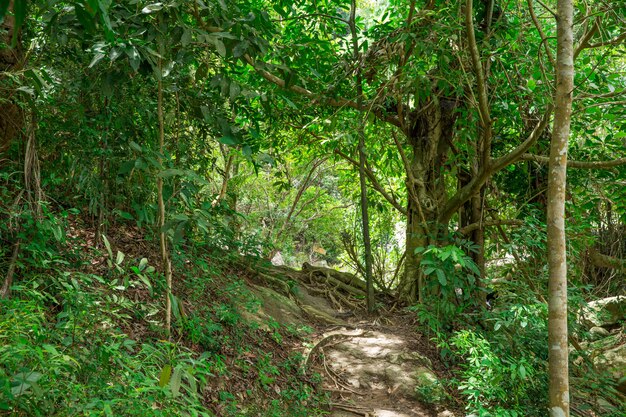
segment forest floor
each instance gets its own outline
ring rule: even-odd
[[[348,326],[331,326],[316,335],[316,340],[309,351],[316,356],[311,362],[312,369],[323,376],[323,389],[331,394],[331,416],[336,417],[366,416],[371,417],[394,417],[451,416],[450,411],[447,415],[442,407],[436,407],[444,398],[443,387],[430,384],[448,375],[439,361],[439,356],[427,339],[415,331],[407,317],[396,318],[393,322],[389,319],[383,319],[387,324],[380,324],[381,318],[372,321],[362,318],[354,318]],[[420,387],[420,380],[430,383]]]
[[[272,266],[259,259],[239,258],[225,263],[220,273],[225,279],[216,278],[204,295],[198,292],[197,283],[190,287],[185,282],[197,282],[198,271],[194,270],[188,260],[183,261],[189,268],[191,280],[180,279],[177,291],[180,297],[189,300],[187,315],[199,314],[203,321],[212,320],[200,307],[210,298],[210,305],[225,305],[231,301],[240,306],[246,298],[236,301],[238,296],[218,289],[227,287],[230,280],[237,276],[245,285],[246,290],[258,303],[252,313],[244,308],[239,310],[245,322],[257,322],[259,330],[242,336],[244,344],[251,344],[250,352],[236,353],[237,348],[222,344],[221,350],[231,374],[218,379],[215,386],[209,387],[206,396],[207,406],[218,415],[226,415],[219,393],[225,391],[241,394],[242,403],[264,401],[258,395],[267,395],[267,390],[259,390],[246,394],[250,387],[244,382],[253,376],[242,371],[239,361],[262,356],[262,352],[273,352],[275,362],[287,361],[290,354],[301,352],[304,357],[305,381],[315,374],[321,375],[321,389],[330,395],[330,417],[428,417],[464,415],[456,393],[446,392],[441,381],[448,381],[453,376],[442,362],[439,353],[427,336],[419,332],[415,315],[397,307],[382,308],[374,315],[366,313],[363,299],[352,294],[363,284],[350,274],[305,264],[302,270]],[[118,228],[108,235],[114,250],[121,249],[129,259],[140,259],[145,253],[156,254],[155,242],[148,242],[134,229]],[[280,323],[281,328],[312,328],[312,333],[306,336],[294,337],[284,333],[280,342],[276,340],[272,322]],[[95,232],[76,226],[71,228],[73,234],[80,235],[85,248],[94,246]],[[272,391],[279,393],[294,382],[295,375],[283,374],[275,378]],[[136,323],[125,331],[138,341],[147,337],[144,327]],[[93,265],[93,272],[106,273],[104,252]],[[203,350],[202,346],[186,341],[193,350]],[[234,329],[229,331],[233,341],[238,337]],[[150,264],[159,267],[159,260],[152,258]]]

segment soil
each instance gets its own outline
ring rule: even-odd
[[[381,325],[374,321],[353,319],[349,326],[331,326],[320,329],[312,348],[304,349],[311,356],[309,366],[323,377],[323,388],[331,395],[331,417],[352,417],[357,416],[380,417],[428,417],[460,415],[455,405],[445,408],[440,403],[449,401],[442,386],[436,384],[419,390],[420,382],[425,378],[431,383],[433,378],[440,380],[449,376],[436,351],[428,340],[417,332],[410,318],[395,316],[393,321],[387,319],[389,325]],[[458,413],[452,414],[448,409],[454,409]]]

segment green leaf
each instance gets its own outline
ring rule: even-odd
[[[102,60],[105,56],[105,54],[101,53],[97,53],[94,57],[89,65],[89,68],[93,67],[95,65]]]
[[[239,144],[239,142],[235,137],[229,136],[224,136],[217,140],[220,142],[226,145],[234,146],[235,145]]]
[[[182,370],[180,367],[176,367],[172,375],[170,386],[172,393],[174,397],[178,396],[180,391],[182,375]]]
[[[109,256],[109,258],[113,259],[111,258],[113,257],[112,250],[110,243],[105,235],[103,233],[102,238]]]
[[[440,269],[436,269],[436,273],[438,280],[442,287],[447,285],[447,280],[444,272]]]
[[[146,258],[142,258],[140,261],[139,265],[138,267],[139,271],[143,271],[148,265],[148,259]]]
[[[85,3],[85,8],[86,10],[92,17],[95,16],[99,8],[99,1],[97,0],[87,0]]]
[[[235,99],[236,97],[240,95],[241,91],[241,88],[237,83],[233,82],[230,85],[229,97],[231,101]]]
[[[131,148],[136,151],[138,152],[142,152],[142,147],[140,145],[133,141],[131,141],[130,144]]]
[[[192,40],[192,33],[189,29],[185,29],[182,36],[181,37],[181,43],[183,47],[184,47],[190,44]]]
[[[39,381],[43,375],[41,373],[37,372],[21,372],[15,375],[14,376],[15,380],[23,382],[33,383]]]
[[[181,170],[177,169],[167,169],[158,173],[158,177],[163,178],[169,178],[175,176],[180,176],[185,175],[185,172]]]
[[[15,18],[15,22],[12,40],[11,44],[13,49],[17,45],[18,35],[23,24],[24,23],[27,11],[27,0],[18,0],[14,2],[14,10],[13,10]]]
[[[116,262],[115,260],[116,265],[121,265],[125,257],[125,254],[120,251],[117,251]]]
[[[174,295],[170,291],[169,296],[171,302],[171,306],[172,312],[177,320],[181,320],[180,312],[179,301],[177,297]]]
[[[127,56],[128,56],[129,62],[134,71],[138,71],[141,61],[140,55],[139,54],[136,48],[133,46],[134,47],[127,48],[125,52],[126,52]]]
[[[233,49],[233,56],[236,58],[243,56],[249,46],[249,41],[245,40],[236,45]]]
[[[465,266],[473,273],[477,275],[478,276],[480,275],[480,271],[477,265],[472,261],[468,261]]]
[[[447,248],[441,252],[439,258],[443,261],[447,260],[452,254],[452,252]]]
[[[128,220],[134,220],[134,219],[133,215],[125,211],[120,210],[116,213],[123,219]]]
[[[172,367],[168,364],[169,365],[165,365],[161,371],[159,378],[159,385],[160,387],[164,387],[169,383],[172,371]]]
[[[148,5],[142,9],[142,13],[147,14],[149,14],[160,10],[163,8],[163,4],[161,3],[153,3],[149,5]]]
[[[217,39],[214,40],[214,41],[216,49],[220,56],[225,57],[226,57],[226,49],[224,44],[221,40]]]
[[[0,0],[0,23],[4,21],[4,18],[7,12],[9,6],[10,0]]]
[[[526,370],[523,364],[520,364],[518,371],[519,375],[522,379],[525,379],[527,374]]]
[[[84,28],[88,32],[93,32],[96,28],[95,24],[93,20],[93,15],[86,11],[84,7],[79,3],[75,3],[75,10],[76,16],[79,22]]]
[[[432,267],[427,267],[426,269],[425,267],[424,274],[428,276],[429,275],[437,269],[438,268]]]

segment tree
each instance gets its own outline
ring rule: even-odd
[[[367,288],[367,308],[370,313],[374,312],[375,303],[373,283],[373,262],[368,209],[368,202],[366,178],[365,169],[366,171],[365,126],[366,120],[362,113],[358,122],[358,144],[359,170],[361,221],[362,229],[364,250],[365,266],[365,276]],[[352,0],[350,9],[349,24],[352,40],[353,57],[356,68],[356,85],[357,97],[356,101],[359,108],[363,108],[363,84],[362,69],[358,63],[359,55],[359,44],[356,23],[356,0]]]
[[[0,32],[3,36],[0,40],[0,82],[7,83],[13,87],[9,77],[4,74],[19,70],[23,65],[23,51],[21,43],[21,27],[25,17],[25,2],[17,2],[18,7],[14,8],[14,0],[0,2]],[[24,124],[24,116],[22,110],[15,101],[16,90],[9,88],[10,94],[6,94],[0,101],[0,156],[8,149],[12,142],[20,133],[20,131]]]
[[[294,73],[289,71],[289,81],[272,74],[273,65],[246,55],[243,59],[254,67],[265,79],[317,104],[335,107],[355,109],[373,115],[386,126],[385,131],[390,137],[399,131],[404,139],[393,138],[406,174],[406,204],[382,187],[372,169],[367,169],[366,174],[373,188],[384,196],[395,208],[406,216],[406,251],[405,274],[400,285],[401,296],[408,300],[415,300],[423,290],[423,277],[420,271],[421,255],[417,249],[444,242],[449,234],[450,222],[464,204],[477,194],[492,175],[518,160],[541,136],[548,124],[551,114],[551,104],[539,103],[546,108],[543,115],[532,114],[534,121],[529,130],[520,127],[519,136],[526,136],[525,140],[515,147],[509,147],[499,158],[491,155],[492,124],[483,67],[474,35],[474,13],[471,2],[467,4],[465,17],[468,35],[466,42],[459,39],[457,30],[448,24],[456,18],[447,7],[429,1],[418,11],[416,1],[410,3],[408,14],[392,8],[395,13],[404,16],[391,31],[387,25],[381,25],[376,41],[371,44],[359,63],[367,78],[368,100],[361,105],[354,99],[343,98],[340,94],[350,94],[348,90],[339,88],[345,78],[344,74],[336,74],[340,79],[328,79],[327,83],[335,85],[331,97],[300,86],[294,81]],[[458,157],[477,155],[477,163],[473,165],[466,158],[457,162],[469,176],[463,185],[453,192],[447,187],[448,172],[451,166],[451,151]],[[293,8],[284,17],[290,29],[301,17],[299,8]],[[460,128],[466,130],[467,144],[461,156],[456,143]],[[475,117],[480,121],[477,140],[469,130],[467,121]],[[432,60],[414,51],[432,49],[438,60]],[[345,21],[335,9],[330,17],[324,13],[319,14],[333,21]],[[480,97],[477,103],[463,101],[465,94]],[[464,81],[459,86],[448,73],[452,70]],[[466,67],[471,67],[477,81],[475,87]],[[433,39],[433,25],[439,25],[437,37]],[[492,25],[490,31],[502,30],[502,25]],[[499,83],[507,79],[507,74],[499,74]],[[467,117],[459,123],[459,116],[462,112]],[[313,64],[301,61],[300,68]],[[449,44],[439,42],[442,37],[449,40]],[[316,9],[304,9],[313,14]],[[523,56],[534,55],[526,51]],[[336,47],[332,43],[326,49]],[[309,81],[315,77],[303,77]]]
[[[568,355],[569,351],[567,315],[567,267],[566,256],[565,211],[567,155],[574,87],[573,3],[571,0],[559,0],[557,8],[557,41],[555,111],[550,150],[548,185],[547,225],[549,278],[549,297],[548,346],[549,350],[550,412],[551,417],[569,417],[569,395]]]

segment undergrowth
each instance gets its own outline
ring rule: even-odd
[[[280,345],[295,341],[298,335],[274,322],[264,326],[246,321],[242,312],[257,310],[259,303],[250,292],[236,269],[236,257],[221,253],[219,265],[208,248],[179,248],[175,261],[178,275],[174,308],[175,327],[170,342],[162,330],[163,280],[145,258],[133,259],[107,241],[102,252],[86,251],[83,242],[67,240],[48,224],[38,239],[29,238],[34,249],[25,248],[20,259],[22,271],[28,271],[14,284],[11,298],[0,301],[0,414],[17,416],[313,416],[321,413],[326,398],[316,390],[316,381],[301,372],[301,357]],[[107,259],[98,265],[96,259]]]

